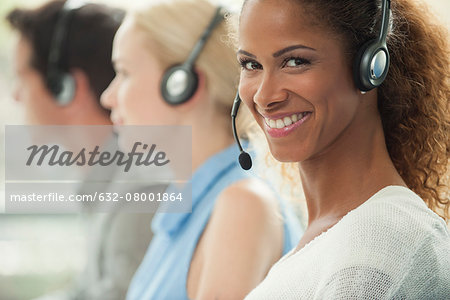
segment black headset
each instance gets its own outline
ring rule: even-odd
[[[378,39],[371,40],[365,43],[358,51],[354,61],[353,72],[354,80],[357,87],[363,92],[365,92],[379,86],[385,80],[389,67],[389,54],[386,43],[386,38],[389,26],[390,4],[390,0],[382,0],[382,20],[381,27]],[[245,170],[249,170],[252,166],[252,162],[251,157],[248,153],[244,151],[239,140],[237,133],[235,121],[241,101],[239,94],[237,92],[233,105],[231,113],[233,134],[240,151],[239,160],[240,166]]]
[[[198,75],[194,69],[194,65],[198,57],[215,27],[223,20],[224,14],[222,11],[222,7],[218,7],[212,20],[203,33],[184,63],[175,65],[166,70],[162,78],[161,85],[161,93],[163,98],[168,104],[177,105],[184,103],[191,98],[197,89],[198,85]]]
[[[252,166],[252,162],[251,157],[248,153],[244,151],[241,145],[239,138],[237,134],[236,126],[235,122],[239,107],[242,100],[241,99],[239,95],[239,92],[237,92],[236,96],[233,103],[231,115],[232,121],[232,129],[234,138],[239,148],[240,153],[239,158],[239,163],[242,169],[247,170],[249,170]]]
[[[356,86],[363,92],[368,91],[381,85],[387,75],[389,67],[390,58],[386,42],[387,33],[388,33],[390,13],[390,0],[382,0],[382,15],[381,26],[378,38],[366,42],[358,51],[354,60],[353,71],[353,75]]]
[[[46,81],[47,87],[60,105],[66,105],[70,103],[74,97],[76,86],[75,80],[71,74],[63,69],[62,64],[62,59],[67,48],[67,42],[69,26],[75,11],[82,7],[85,3],[81,1],[67,0],[59,13],[50,45],[47,68]]]

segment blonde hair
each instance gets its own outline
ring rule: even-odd
[[[214,16],[217,6],[206,0],[172,0],[149,5],[133,10],[129,14],[137,28],[143,31],[149,38],[150,49],[159,62],[161,67],[165,69],[185,61],[202,34]],[[238,85],[239,77],[239,67],[236,59],[235,48],[229,41],[228,28],[224,21],[216,26],[208,39],[195,64],[195,68],[199,70],[205,74],[207,91],[210,99],[219,112],[229,115]],[[237,121],[237,126],[242,130],[251,120],[249,112],[240,112]]]

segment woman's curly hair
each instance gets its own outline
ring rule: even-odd
[[[449,219],[449,178],[448,174],[450,143],[449,135],[450,131],[450,113],[449,109],[450,89],[450,65],[447,33],[442,28],[435,24],[430,24],[431,17],[425,8],[406,0],[397,0],[392,2],[393,24],[392,32],[388,45],[391,55],[391,64],[387,80],[379,89],[379,109],[382,119],[387,147],[392,160],[402,178],[410,188],[420,195],[430,208],[447,220]]]
[[[387,43],[391,60],[389,72],[386,79],[378,89],[378,106],[383,126],[387,148],[394,165],[406,184],[424,200],[428,206],[448,222],[449,216],[449,186],[450,112],[449,108],[450,90],[450,57],[447,30],[441,25],[432,22],[433,18],[426,7],[410,0],[396,0],[391,2],[391,25],[387,39]],[[350,67],[357,51],[366,41],[376,38],[379,34],[381,18],[381,0],[290,0],[299,3],[307,14],[314,16],[316,20],[322,20],[321,24],[315,24],[333,32],[342,38],[348,54]]]

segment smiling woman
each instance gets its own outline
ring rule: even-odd
[[[449,218],[448,175],[450,117],[448,103],[450,97],[448,44],[442,28],[429,22],[430,18],[425,9],[408,0],[391,1],[246,0],[240,16],[238,60],[242,66],[239,90],[241,98],[266,136],[272,155],[279,161],[296,162],[305,194],[309,218],[307,229],[296,249],[279,261],[271,270],[266,278],[247,298],[252,299],[426,299],[444,299],[450,292],[450,238],[444,220]]]
[[[240,93],[242,99],[253,99],[255,105],[253,110],[255,118],[266,133],[272,154],[280,161],[302,161],[327,149],[339,133],[344,131],[354,119],[360,96],[354,92],[354,85],[342,46],[333,39],[325,39],[320,28],[310,26],[309,22],[299,22],[295,16],[298,9],[275,13],[269,13],[273,8],[270,4],[261,5],[249,1],[241,17],[241,28],[249,28],[260,15],[268,15],[266,22],[252,28],[249,33],[241,34],[240,39],[241,50],[238,55],[243,69],[241,76]],[[265,39],[258,39],[257,43],[252,43],[246,38],[263,34],[274,38],[269,41]],[[297,115],[296,123],[286,124],[284,118]],[[369,106],[369,102],[358,109],[376,109],[376,105]],[[260,50],[264,47],[268,56],[263,56]],[[367,118],[360,114],[360,122]],[[307,122],[314,118],[314,122]]]

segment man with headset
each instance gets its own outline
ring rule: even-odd
[[[20,35],[15,50],[15,69],[17,80],[14,97],[23,104],[28,124],[35,125],[110,125],[109,112],[100,106],[100,97],[115,75],[111,62],[112,40],[124,16],[124,11],[97,4],[83,4],[70,0],[68,1],[52,1],[35,9],[16,9],[9,13],[7,20]],[[123,299],[132,276],[144,255],[151,237],[150,225],[152,214],[123,214],[117,213],[89,214],[89,224],[87,266],[79,281],[72,289],[45,296],[41,299]]]

